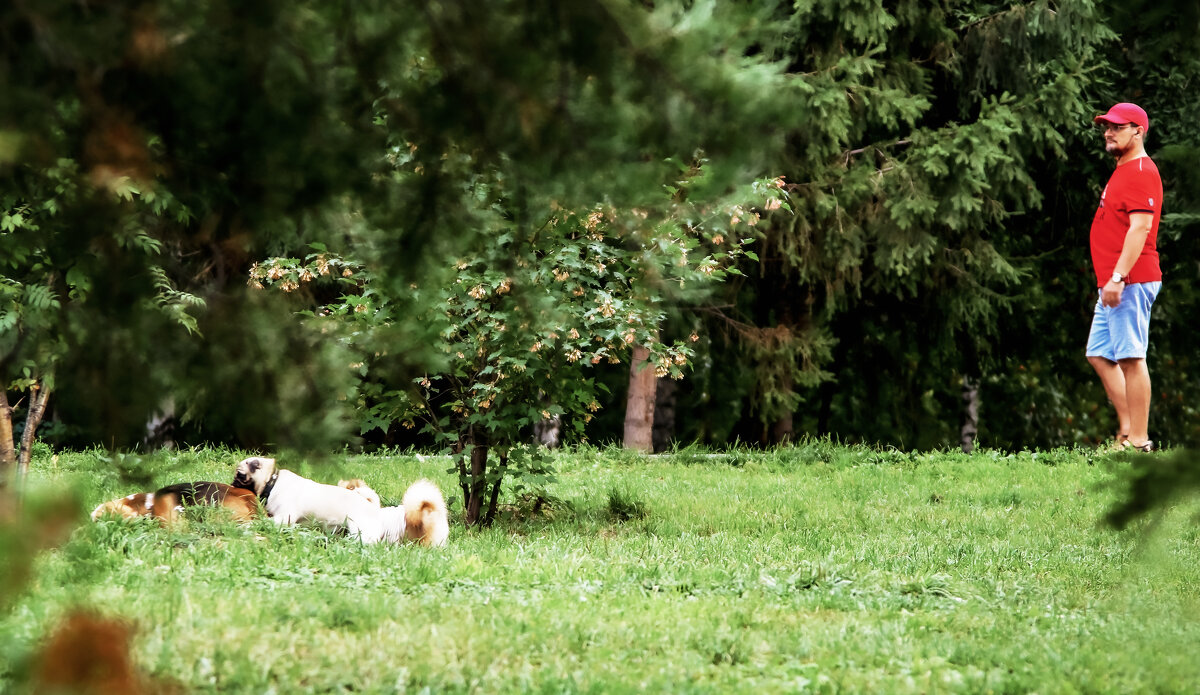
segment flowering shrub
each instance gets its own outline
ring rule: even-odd
[[[364,375],[359,399],[364,431],[396,422],[429,433],[455,455],[470,524],[491,519],[504,475],[518,473],[516,486],[543,483],[551,472],[522,441],[533,423],[558,416],[582,439],[584,426],[600,407],[598,385],[589,375],[591,365],[623,362],[634,344],[647,347],[656,376],[680,379],[693,354],[687,342],[662,343],[657,334],[669,301],[684,301],[735,270],[736,258],[748,254],[749,230],[762,213],[786,204],[781,179],[758,181],[718,203],[699,205],[687,201],[689,179],[673,186],[660,209],[619,210],[601,204],[584,211],[549,209],[531,229],[508,226],[482,242],[473,254],[454,260],[454,281],[437,288],[410,287],[408,302],[418,298],[426,309],[417,319],[436,328],[445,366],[413,377],[407,389],[376,382],[371,367],[388,357],[370,341],[370,330],[396,321],[396,301],[366,266],[319,250],[304,259],[272,258],[253,265],[248,284],[292,293],[320,278],[336,278],[353,286],[336,301],[317,308],[314,316],[346,323],[351,329],[344,338],[361,346],[361,359],[350,366]],[[485,517],[479,517],[484,489],[493,493]],[[495,449],[499,465],[487,466],[488,449]]]

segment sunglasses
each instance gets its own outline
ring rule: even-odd
[[[1127,127],[1137,127],[1137,124],[1131,123],[1118,124],[1108,123],[1104,123],[1097,126],[1097,131],[1103,133],[1119,131]]]

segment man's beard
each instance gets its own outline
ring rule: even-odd
[[[1114,141],[1106,144],[1106,152],[1118,159],[1126,154],[1132,146],[1132,144],[1122,147],[1116,142]]]

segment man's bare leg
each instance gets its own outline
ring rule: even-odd
[[[1136,446],[1142,445],[1150,439],[1148,433],[1148,420],[1151,397],[1151,380],[1145,360],[1140,358],[1121,359],[1118,364],[1125,383],[1125,400],[1129,421],[1129,441]]]
[[[1120,365],[1103,357],[1089,355],[1088,360],[1099,376],[1109,399],[1116,411],[1119,424],[1118,434],[1132,437],[1130,408],[1127,399],[1127,393],[1126,374]],[[1139,443],[1146,439],[1144,432],[1147,426],[1148,414],[1147,409],[1147,416],[1143,423],[1143,439],[1133,441]],[[1146,388],[1150,387],[1147,373],[1146,378]],[[1149,398],[1147,394],[1146,403],[1148,409]]]

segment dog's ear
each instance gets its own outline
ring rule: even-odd
[[[275,459],[264,457],[250,457],[243,460],[239,466],[244,465],[248,474],[252,475],[262,470],[273,470],[275,466]]]

